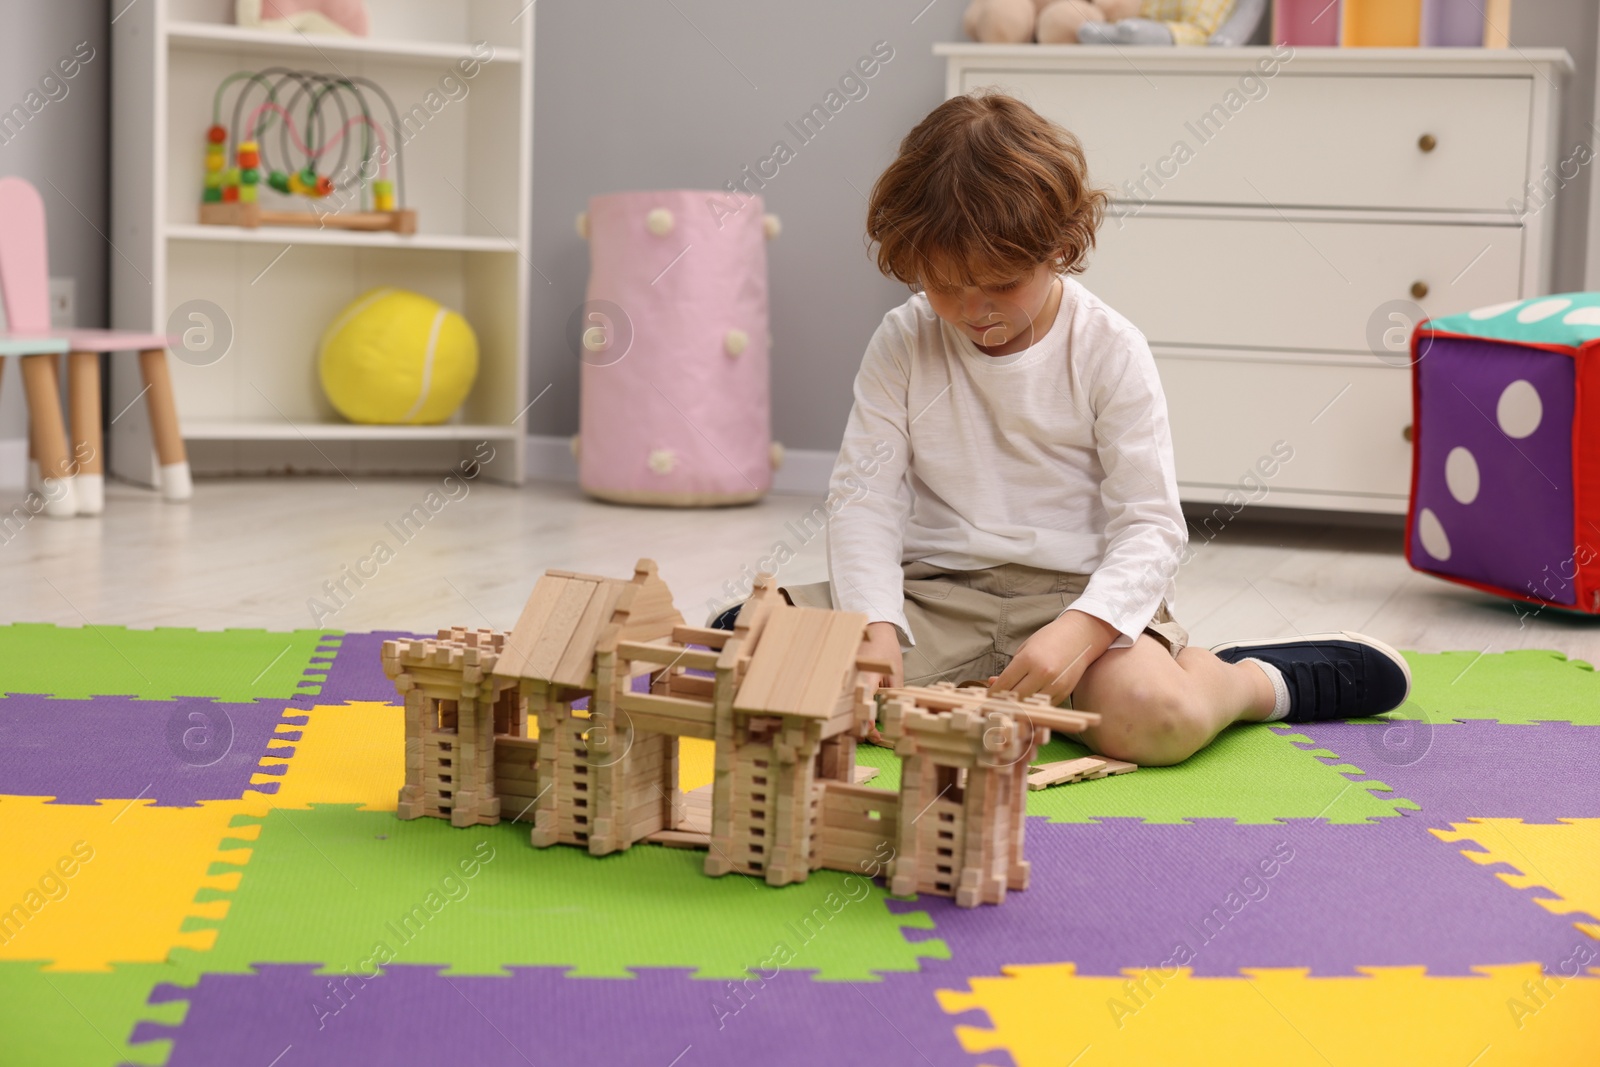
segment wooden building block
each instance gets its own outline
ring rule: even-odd
[[[704,645],[719,652],[733,636],[733,632],[701,627],[681,625],[673,628],[671,635],[673,641],[680,644]]]
[[[1049,786],[1096,779],[1111,775],[1129,773],[1137,769],[1136,765],[1103,757],[1085,757],[1077,759],[1036,765],[1031,768],[1028,777],[1028,787],[1033,790],[1043,789]]]
[[[1028,779],[1030,789],[1041,789],[1053,784],[1083,780],[1096,772],[1103,772],[1107,765],[1105,761],[1092,757],[1081,758],[1038,765],[1031,769]]]

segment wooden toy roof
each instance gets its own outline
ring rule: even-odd
[[[673,605],[670,590],[658,576],[653,562],[641,559],[630,581],[551,570],[540,577],[519,619],[506,640],[494,672],[498,676],[541,681],[556,685],[584,688],[593,684],[595,652],[614,648],[617,641],[649,641],[670,635],[674,626],[684,621]]]
[[[732,702],[736,711],[827,718],[835,714],[846,685],[851,683],[867,620],[863,614],[775,604],[758,639],[746,674]]]

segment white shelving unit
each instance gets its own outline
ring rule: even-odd
[[[357,38],[259,32],[234,25],[232,0],[149,0],[129,7],[113,26],[112,310],[114,326],[133,329],[171,329],[173,314],[190,301],[208,301],[224,314],[233,338],[225,357],[202,366],[171,358],[180,422],[197,474],[287,472],[395,473],[440,471],[475,453],[480,442],[498,442],[485,474],[514,484],[523,478],[531,174],[533,14],[528,0],[388,0],[372,5],[371,35]],[[387,91],[402,119],[398,133],[384,120],[385,135],[401,145],[401,198],[419,214],[416,235],[266,226],[252,230],[198,224],[205,140],[217,87],[231,72],[277,67],[369,78]],[[481,366],[473,390],[451,423],[434,426],[366,426],[347,423],[328,404],[317,379],[316,346],[324,328],[348,302],[377,285],[415,289],[462,313],[478,334]],[[155,473],[136,366],[112,362],[111,466],[117,476],[150,485]],[[263,192],[264,207],[309,209],[308,202]],[[476,60],[476,73],[468,79],[457,65]]]

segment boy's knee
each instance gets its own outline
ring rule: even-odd
[[[1149,680],[1139,680],[1131,686],[1127,695],[1127,711],[1117,718],[1124,718],[1125,728],[1115,731],[1100,731],[1098,750],[1111,758],[1149,766],[1162,766],[1181,762],[1205,745],[1210,739],[1207,717],[1199,703],[1187,689]]]

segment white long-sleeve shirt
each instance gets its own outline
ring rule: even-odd
[[[1141,332],[1070,276],[1065,276],[1057,318],[1043,337],[1022,352],[994,358],[936,316],[922,293],[887,314],[868,345],[854,388],[854,402],[830,488],[848,501],[830,522],[828,544],[834,606],[897,625],[907,643],[913,642],[903,608],[902,562],[919,561],[956,570],[976,570],[1009,563],[1092,575],[1073,608],[1103,620],[1120,632],[1112,647],[1131,645],[1165,598],[1170,605],[1187,528],[1179,506],[1166,404],[1152,355]]]

